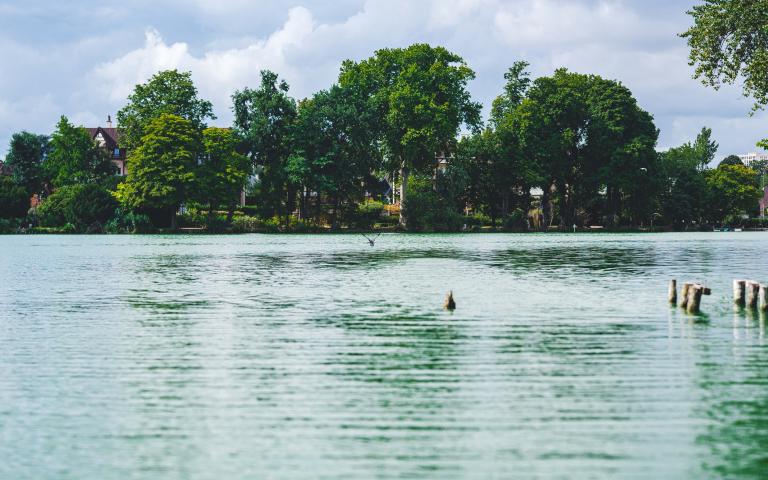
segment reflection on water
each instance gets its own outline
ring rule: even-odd
[[[355,236],[236,236],[230,237],[94,236],[0,237],[0,478],[283,478],[290,477],[369,478],[488,478],[525,477],[762,478],[768,469],[768,352],[765,340],[765,314],[733,309],[729,299],[731,278],[763,279],[768,266],[768,237],[758,234],[712,234],[662,235],[382,235],[374,248]],[[700,316],[689,316],[665,303],[668,278],[702,281],[714,289]],[[453,313],[440,309],[445,292],[454,290],[459,308]]]

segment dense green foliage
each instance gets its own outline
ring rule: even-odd
[[[764,0],[705,0],[699,5],[695,6],[688,12],[695,24],[681,36],[688,40],[690,64],[696,67],[695,76],[707,85],[718,89],[723,83],[730,84],[743,81],[744,95],[755,98],[755,108],[760,108],[768,104],[768,31],[768,3]]]
[[[485,123],[480,118],[481,106],[471,100],[467,87],[475,74],[460,57],[441,47],[419,44],[404,48],[379,50],[367,60],[343,62],[337,83],[297,103],[277,73],[263,70],[257,88],[245,88],[233,94],[234,128],[207,128],[206,121],[213,118],[211,102],[200,99],[189,72],[163,71],[136,87],[118,116],[124,146],[128,146],[127,178],[115,178],[108,154],[91,140],[87,132],[62,117],[51,139],[25,132],[14,135],[7,158],[15,176],[0,183],[0,215],[22,221],[31,194],[39,194],[44,202],[28,220],[66,231],[144,232],[166,227],[213,231],[255,232],[398,228],[414,231],[449,231],[489,229],[522,230],[600,226],[620,228],[671,226],[682,230],[732,222],[754,212],[768,165],[756,163],[749,170],[733,155],[711,170],[718,146],[705,127],[694,141],[661,153],[655,151],[658,133],[651,115],[639,106],[631,91],[618,81],[558,69],[550,76],[530,78],[527,62],[515,62],[504,75],[504,83]],[[248,206],[238,206],[242,192],[247,193]]]
[[[12,135],[5,163],[13,169],[13,177],[15,182],[23,187],[29,196],[41,193],[44,187],[44,181],[43,162],[48,152],[48,136],[38,135],[24,131]]]
[[[63,115],[50,139],[48,155],[44,164],[44,170],[54,188],[67,185],[98,182],[115,175],[115,167],[112,163],[106,150],[98,146],[91,138],[84,128],[72,125]]]
[[[18,218],[26,215],[30,205],[29,196],[23,186],[19,185],[10,176],[0,176],[0,218]]]
[[[725,158],[718,164],[718,168],[727,165],[745,165],[742,161],[739,156],[734,155],[730,155]]]

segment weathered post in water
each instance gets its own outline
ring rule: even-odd
[[[691,282],[685,282],[681,288],[680,299],[680,308],[686,309],[689,297],[690,290],[693,285]]]
[[[444,308],[447,310],[452,311],[456,309],[456,304],[453,295],[452,291],[450,291],[448,295],[446,297],[444,304]]]
[[[745,302],[745,294],[746,280],[734,280],[733,285],[734,303],[739,306],[744,306]]]
[[[758,297],[760,286],[758,282],[752,281],[746,281],[746,307],[750,309],[756,309],[758,305]]]
[[[692,314],[696,314],[700,312],[700,305],[702,296],[705,288],[701,285],[697,284],[690,286],[688,293],[687,308],[687,313]]]
[[[768,285],[761,284],[759,288],[759,296],[760,310],[764,312],[768,311]]]
[[[676,287],[677,283],[675,279],[670,280],[668,295],[668,299],[670,304],[676,304],[677,302],[677,291]]]

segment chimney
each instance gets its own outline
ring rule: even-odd
[[[111,115],[108,115],[107,122],[107,128],[112,128],[112,124]]]

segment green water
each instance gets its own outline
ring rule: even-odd
[[[361,236],[0,236],[0,479],[509,478],[768,478],[768,356],[764,316],[733,311],[730,299],[732,278],[768,279],[768,234],[710,234],[381,236],[373,249]],[[714,289],[704,300],[705,317],[690,317],[666,305],[666,291],[669,278],[704,281]],[[453,289],[459,307],[453,314],[440,309],[447,290]]]

